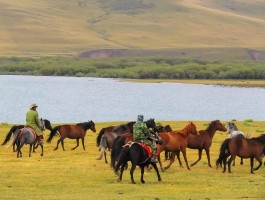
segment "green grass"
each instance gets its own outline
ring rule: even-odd
[[[85,140],[86,152],[80,147],[73,151],[69,150],[75,145],[75,140],[65,139],[65,146],[66,150],[64,153],[61,147],[56,151],[52,151],[58,138],[54,138],[51,144],[44,143],[45,152],[42,158],[39,150],[29,158],[27,155],[28,151],[28,146],[23,147],[23,158],[17,159],[15,153],[9,148],[1,147],[0,152],[0,183],[1,199],[52,199],[56,200],[65,199],[100,199],[104,200],[115,199],[222,199],[261,199],[265,197],[264,187],[265,167],[262,166],[261,169],[254,174],[250,174],[249,160],[245,160],[245,165],[239,166],[239,159],[236,160],[236,166],[232,168],[232,174],[222,174],[221,169],[209,168],[204,151],[201,161],[189,171],[185,168],[180,168],[176,161],[166,172],[161,172],[162,182],[158,182],[154,171],[146,172],[145,177],[146,184],[140,184],[140,171],[137,167],[135,174],[136,185],[131,184],[128,170],[124,172],[123,182],[119,183],[116,182],[117,178],[111,169],[109,164],[105,164],[103,160],[96,160],[99,153],[95,143],[97,135],[89,131]],[[211,160],[213,167],[218,155],[221,142],[227,137],[227,133],[217,132],[213,140],[211,151]],[[263,130],[265,126],[265,122],[251,122],[251,126],[245,126],[243,121],[237,121],[238,128],[245,133],[252,133],[254,137],[260,135],[260,132],[252,132],[252,130]],[[170,124],[173,130],[181,129],[188,123],[185,121],[162,121],[162,125]],[[0,141],[3,141],[6,134],[11,126],[0,125]],[[193,150],[188,150],[187,154],[189,163],[193,162],[197,157],[197,151]],[[97,133],[103,127],[122,123],[120,122],[108,122],[104,123],[96,123]],[[209,122],[196,122],[197,130],[206,129]],[[45,138],[47,139],[49,132],[45,131]]]

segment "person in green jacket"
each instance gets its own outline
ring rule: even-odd
[[[30,127],[34,129],[38,137],[38,144],[40,144],[42,143],[43,135],[42,129],[43,127],[39,118],[38,113],[36,110],[38,106],[36,105],[38,104],[33,104],[30,106],[30,110],[27,112],[26,117],[26,126]]]
[[[133,136],[135,141],[137,142],[141,142],[145,144],[150,147],[152,151],[152,155],[151,162],[158,162],[155,156],[156,149],[156,145],[151,142],[148,138],[151,138],[151,136],[146,124],[143,122],[144,116],[142,115],[138,115],[137,118],[137,122],[134,124],[133,129]]]

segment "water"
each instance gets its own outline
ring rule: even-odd
[[[0,115],[0,123],[25,123],[25,116],[28,109],[33,102],[39,104],[38,111],[40,117],[48,119],[53,123],[64,123],[83,122],[88,120],[92,120],[96,122],[109,121],[135,121],[138,114],[144,114],[145,119],[153,118],[157,121],[168,120],[206,120],[211,121],[216,119],[225,120],[235,119],[240,120],[250,119],[264,121],[265,119],[265,89],[257,88],[244,88],[191,84],[165,83],[142,83],[124,82],[117,79],[87,78],[65,77],[4,76],[0,76],[0,106],[1,110]]]

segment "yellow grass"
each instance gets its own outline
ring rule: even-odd
[[[109,48],[118,48],[141,49],[188,48],[235,47],[260,49],[264,50],[265,38],[262,36],[265,30],[264,12],[259,11],[255,8],[264,9],[264,5],[258,0],[253,0],[249,3],[245,5],[235,1],[231,5],[227,2],[221,4],[217,1],[207,0],[203,1],[191,0],[182,1],[160,0],[146,0],[142,2],[147,4],[151,3],[154,5],[152,8],[135,10],[137,14],[128,14],[126,9],[130,8],[130,4],[123,10],[115,10],[112,6],[120,2],[113,0],[109,7],[103,10],[103,7],[108,1],[101,5],[99,1],[84,1],[86,6],[79,6],[82,1],[44,0],[37,1],[33,0],[20,1],[18,0],[0,0],[1,11],[0,14],[0,51],[2,55],[27,55],[70,54],[90,49]],[[243,9],[233,9],[234,7]]]
[[[157,182],[157,178],[153,170],[145,173],[146,184],[140,184],[140,172],[137,167],[135,174],[136,185],[131,184],[128,170],[124,172],[123,182],[119,183],[116,182],[117,177],[110,168],[103,160],[96,160],[99,153],[95,143],[97,134],[88,131],[85,141],[86,147],[86,152],[80,147],[74,151],[70,151],[71,147],[75,146],[75,140],[65,139],[66,152],[63,152],[61,147],[56,151],[52,151],[58,138],[54,138],[51,144],[45,143],[45,151],[43,157],[41,157],[39,148],[29,159],[28,155],[28,146],[23,147],[23,158],[17,159],[11,148],[0,147],[0,183],[1,199],[50,199],[58,200],[61,199],[109,199],[199,199],[239,199],[243,198],[256,199],[261,199],[265,197],[264,187],[265,167],[261,167],[261,169],[254,174],[250,174],[249,160],[245,160],[244,166],[239,166],[239,159],[237,159],[236,167],[232,167],[232,174],[222,174],[221,169],[209,168],[207,165],[206,157],[204,152],[201,161],[189,171],[185,168],[180,168],[176,161],[169,170],[165,172],[161,172],[162,182]],[[253,136],[257,136],[264,132],[265,128],[265,122],[236,122],[240,130]],[[218,155],[221,142],[227,137],[227,133],[217,132],[213,140],[211,151],[211,160],[213,167]],[[170,121],[166,122],[159,122],[163,125],[170,124],[174,130],[181,129],[188,123],[185,121]],[[0,141],[2,142],[11,125],[2,124],[0,127]],[[197,151],[193,150],[188,150],[188,158],[189,164],[197,159]],[[109,122],[107,123],[96,123],[97,133],[102,127],[119,124],[121,122]],[[204,129],[208,126],[209,122],[198,122],[194,122],[199,130]],[[45,138],[47,139],[49,132],[45,130]]]

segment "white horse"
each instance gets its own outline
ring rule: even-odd
[[[234,122],[228,122],[228,126],[227,129],[229,133],[228,139],[229,137],[230,139],[235,137],[240,136],[245,138],[245,134],[243,132],[239,131],[237,127]],[[243,165],[243,158],[241,158],[241,160],[240,164]],[[233,166],[235,166],[235,161],[234,159]]]
[[[227,129],[229,133],[228,139],[229,138],[233,138],[239,135],[246,137],[245,136],[245,134],[243,132],[239,131],[237,127],[234,122],[228,122],[228,126]]]

